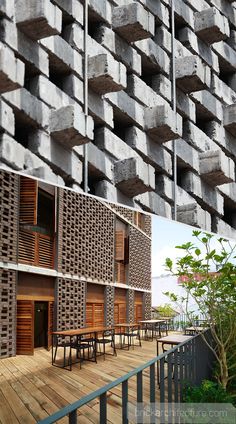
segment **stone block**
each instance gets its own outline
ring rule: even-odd
[[[210,76],[211,78],[210,70],[207,66],[202,63],[201,59],[197,56],[191,56],[176,59],[176,82],[178,86],[182,91],[186,93],[190,93],[196,91],[202,90],[205,88],[210,86]]]
[[[95,123],[98,124],[106,124],[109,128],[113,128],[114,127],[113,116],[113,108],[111,104],[106,100],[102,97],[95,93],[91,90],[89,90],[88,93],[88,104],[89,112],[93,118]]]
[[[147,38],[148,38],[154,35],[155,25],[154,27],[155,22],[154,17],[151,13],[146,10],[138,3],[134,2],[120,7],[114,7],[112,14],[112,24],[114,31],[118,33],[122,38],[126,39],[129,43]]]
[[[96,30],[94,34],[94,37],[97,42],[105,48],[110,51],[110,52],[115,58],[117,60],[123,63],[127,68],[128,72],[133,72],[138,75],[141,75],[141,58],[135,49],[111,29],[104,25],[100,25]]]
[[[39,72],[49,77],[49,60],[47,52],[41,47],[37,41],[32,40],[23,33],[19,29],[17,33],[18,39],[18,44],[17,53],[22,61],[26,64],[28,73],[34,75],[39,73]]]
[[[223,106],[221,102],[212,94],[207,90],[204,90],[199,92],[191,94],[191,99],[195,102],[196,106],[196,116],[198,120],[202,120],[204,121],[213,119],[218,121],[221,122],[223,118]]]
[[[111,92],[120,91],[126,87],[126,70],[125,66],[121,63],[113,59],[113,57],[109,54],[100,54],[88,58],[88,83],[91,89],[99,94],[103,94]]]
[[[150,165],[146,164],[141,160],[137,158],[130,158],[118,161],[114,164],[114,180],[116,187],[126,195],[130,197],[133,197],[143,193],[154,189],[155,185],[154,169]]]
[[[231,238],[234,240],[236,239],[236,229],[234,228],[232,228],[232,226],[228,224],[218,217],[216,216],[213,217],[212,227],[212,231],[219,235],[222,235],[226,237]]]
[[[112,162],[105,154],[105,153],[92,143],[88,143],[87,148],[88,166],[89,174],[93,180],[97,178],[101,179],[105,178],[109,181],[113,181],[113,166]],[[73,149],[83,161],[84,153],[83,146],[77,146]]]
[[[156,141],[161,143],[178,138],[182,136],[182,119],[178,114],[175,120],[175,117],[173,111],[170,107],[171,106],[167,105],[163,106],[158,106],[151,108],[146,108],[144,114],[145,129],[150,137]]]
[[[206,231],[211,231],[211,216],[208,212],[203,209],[195,202],[190,204],[177,207],[177,220],[180,222],[203,229]]]
[[[212,46],[213,51],[218,55],[221,71],[222,73],[226,73],[229,74],[235,72],[236,68],[236,51],[225,42],[221,41],[216,43]]]
[[[48,128],[49,120],[50,110],[47,105],[38,99],[34,96],[27,90],[24,88],[22,88],[8,93],[2,94],[5,100],[12,108],[15,114],[17,114],[18,123],[22,126],[28,126],[35,127]]]
[[[19,29],[26,34],[26,35],[34,40],[38,40],[61,32],[62,18],[62,14],[59,8],[51,3],[49,0],[16,0],[15,4],[16,16],[16,23]]]
[[[93,138],[93,119],[89,116],[87,117],[87,126],[85,116],[81,108],[77,105],[70,105],[68,106],[62,107],[56,110],[51,110],[50,121],[50,133],[53,138],[64,146],[64,148],[68,148],[70,149],[75,146],[87,143]]]
[[[29,139],[28,143],[28,147],[32,152],[38,156],[44,161],[51,165],[55,172],[65,179],[72,179],[75,183],[81,184],[82,180],[82,164],[75,152],[69,150],[65,148],[63,148],[62,144],[58,143],[48,134],[40,130],[38,130],[31,133]]]
[[[229,37],[230,33],[229,22],[228,24],[228,19],[221,14],[218,9],[214,7],[209,8],[195,13],[195,33],[205,42],[210,44],[224,40]]]
[[[24,82],[24,73],[25,69],[24,64],[21,60],[16,58],[13,51],[8,47],[1,42],[0,43],[0,94],[11,91],[23,86]]]
[[[235,138],[236,134],[236,104],[232,104],[227,106],[224,108],[224,117],[223,124],[226,130],[230,132]]]
[[[61,37],[56,35],[57,36],[52,36],[41,40],[40,43],[46,50],[49,56],[50,66],[52,72],[56,74],[67,74],[72,72],[82,78],[83,74],[82,57],[79,52],[74,49]]]
[[[0,128],[1,132],[4,131],[8,132],[10,135],[14,136],[15,132],[15,123],[14,114],[11,107],[1,99],[0,100]]]
[[[124,90],[118,92],[106,94],[105,99],[113,106],[113,110],[120,122],[122,122],[122,125],[127,125],[131,124],[136,125],[142,128],[144,127],[144,114],[143,107],[137,102],[129,96]]]
[[[209,151],[199,154],[200,168],[200,174],[202,177],[209,185],[214,187],[217,186],[234,181],[235,171],[235,166],[233,160],[226,156],[220,149],[216,151]]]
[[[95,195],[102,198],[110,201],[128,206],[133,207],[135,206],[134,200],[126,196],[119,190],[110,182],[106,180],[101,180],[95,183]]]
[[[167,54],[159,45],[149,38],[150,39],[135,42],[135,45],[142,59],[142,65],[143,71],[148,74],[153,74],[158,72],[162,72],[166,75],[169,75],[170,69],[170,60]]]
[[[83,11],[83,5],[79,2],[76,0],[55,0],[53,1],[61,10],[65,21],[76,21],[80,23],[82,25],[84,24],[83,19],[84,12]]]
[[[169,219],[171,219],[171,206],[155,192],[147,192],[137,196],[134,198],[135,202],[147,211],[148,211],[157,215],[165,217]]]
[[[0,158],[1,160],[12,168],[16,170],[20,170],[24,169],[25,159],[25,155],[26,149],[20,144],[11,137],[6,134],[1,134],[0,137]]]

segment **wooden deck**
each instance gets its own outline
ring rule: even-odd
[[[64,406],[101,387],[151,359],[156,356],[156,341],[142,341],[142,347],[135,346],[134,350],[117,350],[117,357],[106,356],[105,362],[102,356],[98,358],[98,363],[84,362],[80,371],[78,364],[74,365],[71,371],[51,366],[51,354],[43,349],[36,350],[34,356],[18,356],[0,360],[0,424],[25,423],[23,424],[34,423],[48,416]],[[108,418],[110,423],[121,423],[121,387],[117,386],[109,393],[108,408]],[[79,423],[98,423],[99,404],[97,399],[80,409]],[[129,400],[136,400],[136,379],[132,379],[129,384]],[[145,401],[149,401],[149,379],[147,370],[144,374]],[[66,423],[68,419],[64,419],[59,421]]]

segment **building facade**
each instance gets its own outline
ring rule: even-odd
[[[0,170],[0,203],[1,207],[0,224],[0,357],[6,357],[18,354],[33,354],[35,348],[43,346],[49,348],[51,343],[50,332],[54,329],[68,329],[101,324],[112,325],[119,322],[136,322],[151,315],[151,216],[146,214],[88,196],[69,189],[47,184],[42,181],[4,170]]]
[[[21,171],[40,178],[80,190],[84,188],[83,168],[84,154],[83,144],[87,144],[88,182],[90,193],[112,201],[136,207],[171,219],[174,202],[177,209],[176,220],[230,237],[236,237],[235,139],[236,135],[236,15],[235,0],[30,0],[11,0],[2,0],[0,4],[0,131],[0,166]],[[84,12],[88,3],[88,15]],[[176,114],[174,105],[176,92]],[[172,72],[174,62],[174,79]]]

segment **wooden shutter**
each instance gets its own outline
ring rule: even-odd
[[[20,224],[37,225],[37,205],[38,181],[25,177],[21,176],[20,179]]]
[[[34,347],[34,301],[21,301],[17,300],[17,326],[16,349],[16,353],[19,354],[29,355],[33,355]]]
[[[125,248],[125,231],[123,230],[118,230],[116,231],[115,246],[115,260],[119,261],[123,261],[124,260]]]
[[[96,303],[95,305],[94,303],[94,325],[97,326],[103,326],[104,324],[104,304],[100,303],[101,304]]]
[[[47,348],[49,351],[52,346],[52,337],[51,333],[53,332],[53,327],[54,309],[54,302],[48,302],[48,337]]]
[[[121,323],[125,323],[127,321],[126,316],[126,304],[122,303],[120,304],[119,305],[119,322]]]
[[[49,236],[38,233],[38,247],[37,245],[38,253],[38,264],[40,267],[53,268],[54,264],[54,259],[53,261],[54,253],[53,255],[54,251],[53,239]]]
[[[114,323],[117,324],[119,323],[119,304],[114,304]]]
[[[142,304],[135,304],[135,322],[137,322],[137,323],[142,320],[143,314],[142,308]]]
[[[20,230],[19,233],[19,252],[18,257],[19,263],[23,263],[31,265],[35,265],[35,261],[36,243],[36,233],[25,230]]]
[[[86,326],[89,327],[93,326],[93,304],[89,303],[87,303],[86,306]]]
[[[116,262],[115,265],[115,272],[116,282],[119,283],[125,283],[126,281],[126,271],[124,263],[120,262]]]

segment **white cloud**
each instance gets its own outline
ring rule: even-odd
[[[167,246],[163,246],[158,252],[154,252],[152,256],[152,275],[153,277],[158,276],[165,274],[169,273],[168,272],[165,267],[165,261],[167,257],[172,259],[173,262],[176,263],[177,258],[181,257],[184,255],[184,251],[174,248],[176,247]]]

